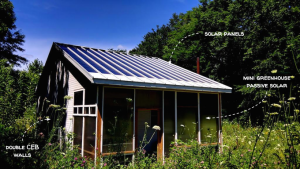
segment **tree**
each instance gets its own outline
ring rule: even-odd
[[[16,27],[15,23],[16,19],[15,14],[13,10],[13,4],[8,0],[0,0],[0,59],[7,59],[8,64],[14,64],[20,67],[20,63],[24,64],[25,63],[29,61],[25,58],[21,56],[14,54],[15,52],[20,51],[24,51],[24,50],[21,46],[23,45],[25,36],[21,34],[20,30],[16,31]]]
[[[118,49],[110,48],[107,50],[119,53],[127,53],[127,50],[125,49]]]
[[[201,5],[179,16],[177,23],[172,25],[173,29],[162,40],[163,42],[162,59],[169,60],[172,53],[172,62],[195,72],[195,67],[196,57],[200,57],[201,74],[232,87],[233,87],[233,94],[223,102],[224,107],[231,105],[228,108],[231,113],[235,113],[237,107],[244,109],[260,101],[264,96],[266,91],[262,89],[248,88],[244,85],[246,81],[243,81],[242,76],[254,76],[271,75],[271,70],[278,69],[279,74],[292,75],[298,74],[296,66],[300,64],[300,19],[300,1],[293,0],[289,1],[285,0],[277,1],[269,0],[265,1],[231,0],[201,0]],[[143,41],[137,46],[139,50],[144,49],[148,52],[157,51],[161,49],[146,36]],[[205,36],[205,32],[243,32],[245,36]],[[179,44],[177,43],[183,39],[185,40]],[[173,50],[177,44],[176,51]],[[192,34],[196,34],[193,36],[187,36]],[[295,56],[295,61],[293,58],[293,53]],[[144,44],[149,47],[143,47]]]
[[[172,17],[167,25],[162,25],[161,27],[157,25],[156,30],[152,28],[152,32],[148,32],[144,37],[144,40],[136,47],[130,51],[130,54],[134,54],[150,56],[155,57],[162,58],[164,46],[168,45],[167,44],[168,39],[168,35],[171,31],[176,30],[176,25],[180,20],[179,16],[184,15],[182,14],[178,15],[174,13]]]

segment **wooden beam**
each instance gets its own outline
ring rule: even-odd
[[[223,141],[222,143],[222,117],[221,119],[222,113],[222,104],[221,99],[221,95],[219,92],[218,97],[218,108],[219,114],[218,112],[219,118],[219,124],[218,122],[219,126],[219,133],[218,131],[219,141],[220,145],[222,145]],[[222,146],[220,146],[220,153],[222,153]]]

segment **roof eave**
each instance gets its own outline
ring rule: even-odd
[[[63,56],[78,69],[89,81],[93,83],[93,76],[88,73],[90,72],[88,72],[79,64],[68,54],[60,48],[58,46],[56,42],[54,42],[56,49],[60,51],[61,53],[62,51]]]
[[[108,85],[125,86],[130,87],[137,87],[156,88],[162,89],[177,90],[181,90],[200,91],[209,92],[224,93],[232,93],[232,89],[216,88],[197,87],[193,86],[185,86],[173,85],[154,83],[145,83],[129,81],[121,81],[105,79],[98,79],[94,78],[93,81],[93,83],[97,84]]]

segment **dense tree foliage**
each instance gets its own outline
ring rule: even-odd
[[[278,69],[278,75],[294,75],[298,74],[296,66],[299,65],[300,21],[300,1],[292,0],[282,0],[278,1],[270,0],[265,1],[231,0],[215,0],[213,1],[201,0],[200,5],[185,13],[177,17],[175,22],[171,19],[167,26],[158,27],[144,36],[144,39],[131,53],[161,57],[168,61],[172,53],[172,62],[188,69],[192,71],[196,71],[196,57],[200,57],[201,74],[233,87],[233,94],[227,96],[223,106],[231,105],[232,110],[227,111],[234,111],[238,107],[245,107],[251,106],[265,95],[265,90],[260,90],[252,88],[247,88],[244,84],[242,76],[247,76],[270,75],[272,69]],[[205,32],[235,32],[244,33],[244,36],[205,36]],[[184,37],[195,34],[195,35],[184,39]],[[174,52],[173,48],[178,44],[178,46]],[[165,30],[166,34],[159,36]],[[179,44],[177,43],[183,39],[185,40]]]
[[[24,42],[24,40],[25,36],[19,31],[21,30],[15,31],[16,27],[15,23],[16,19],[15,14],[13,10],[13,4],[8,0],[0,0],[0,59],[6,59],[9,63],[14,64],[20,67],[20,63],[26,63],[27,59],[23,57],[16,54],[15,53],[15,52],[20,51],[24,51],[24,50],[21,46]]]
[[[16,150],[6,150],[6,146],[15,145],[23,145],[37,143],[33,138],[28,139],[27,136],[32,136],[30,131],[34,128],[31,127],[36,121],[36,102],[35,89],[38,83],[39,78],[43,68],[43,65],[41,61],[36,60],[28,65],[28,70],[17,71],[13,69],[13,65],[7,66],[7,60],[0,60],[0,128],[0,156],[3,166],[10,166],[13,168],[24,168],[24,166],[19,166],[26,161],[37,160],[33,158],[14,158],[13,153],[19,152]],[[28,134],[25,137],[23,142],[22,137],[26,130]],[[36,132],[32,132],[33,136]],[[25,151],[21,152],[25,154]]]

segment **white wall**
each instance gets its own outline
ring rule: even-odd
[[[69,100],[68,100],[66,108],[67,108],[67,112],[66,125],[65,127],[67,132],[73,132],[73,112],[74,96],[74,91],[76,90],[83,89],[83,87],[81,85],[75,78],[71,73],[69,70],[69,80],[68,84],[69,84],[68,92],[68,96],[70,96],[73,98]],[[69,119],[72,118],[72,120]]]

